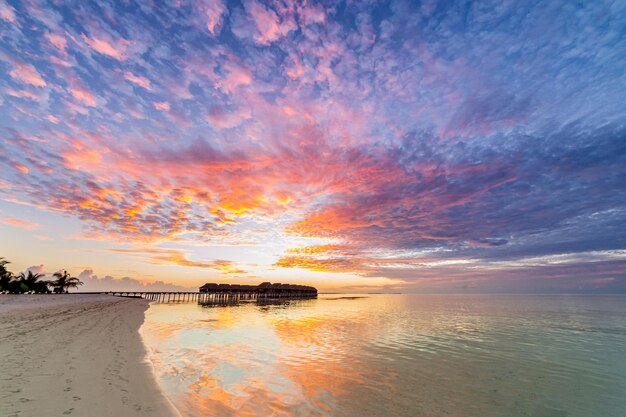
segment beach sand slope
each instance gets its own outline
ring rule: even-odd
[[[125,417],[138,416],[170,417],[179,415],[160,390],[153,376],[138,330],[142,323],[148,304],[145,300],[120,298],[109,296],[68,294],[64,295],[0,295],[0,416],[30,417],[51,416],[121,416]]]

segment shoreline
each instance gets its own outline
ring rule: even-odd
[[[29,416],[128,416],[181,417],[159,386],[148,353],[148,349],[139,331],[150,303],[145,300],[122,298],[103,295],[64,294],[60,295],[0,295],[0,398],[1,415],[20,417]]]
[[[153,361],[150,359],[153,354],[151,351],[151,347],[147,344],[142,328],[145,321],[145,312],[149,308],[151,302],[144,299],[147,305],[142,317],[142,322],[137,331],[139,338],[144,349],[144,362],[149,369],[149,371],[153,384],[156,388],[160,396],[166,402],[169,409],[169,417],[183,417],[182,415],[174,405],[170,398],[166,394],[159,383]]]

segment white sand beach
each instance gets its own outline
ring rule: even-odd
[[[160,390],[153,375],[150,362],[146,358],[146,351],[138,331],[149,303],[144,300],[95,295],[66,294],[62,295],[0,295],[0,417],[80,416],[102,417],[121,416],[141,416],[170,417],[179,415]]]

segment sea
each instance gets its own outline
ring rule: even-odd
[[[314,299],[270,303],[246,302],[233,305],[151,304],[141,331],[160,386],[183,416],[328,417],[448,416],[469,417],[626,417],[626,296],[589,295],[492,295],[326,294]]]

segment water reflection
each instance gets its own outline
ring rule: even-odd
[[[622,297],[431,296],[373,295],[368,297],[323,296],[318,299],[263,305],[248,302],[242,305],[206,308],[195,305],[154,305],[149,308],[142,332],[152,350],[159,381],[184,416],[444,416],[520,416],[524,415],[567,416],[622,416],[626,405],[626,300]]]
[[[297,306],[303,303],[301,302],[314,300],[314,298],[292,298],[294,299],[286,298],[263,298],[245,299],[233,297],[234,298],[221,298],[213,300],[199,301],[198,305],[206,308],[219,307],[227,307],[248,306],[252,305],[259,306],[283,306],[281,307]]]

